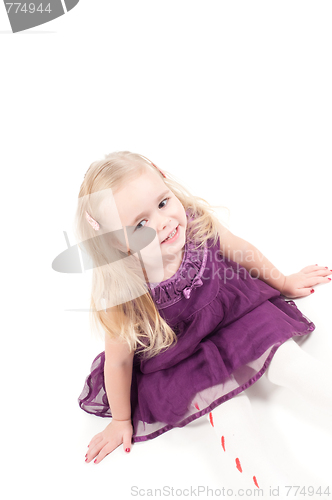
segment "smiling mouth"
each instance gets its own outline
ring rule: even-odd
[[[176,234],[178,230],[178,228],[179,224],[170,234],[166,239],[161,242],[162,243],[166,242],[167,241],[172,239]]]

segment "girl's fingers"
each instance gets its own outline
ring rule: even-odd
[[[329,278],[316,276],[316,277],[307,278],[306,281],[305,287],[311,287],[321,283],[328,283],[330,282]]]
[[[94,448],[95,446],[103,440],[101,433],[93,437],[90,442],[88,447],[89,449],[90,450]]]
[[[115,443],[107,443],[101,450],[94,461],[95,464],[101,463],[99,462],[105,458],[105,456],[106,456],[116,449],[119,445],[113,444]]]
[[[91,447],[91,444],[89,447],[87,454],[86,453],[87,462],[89,462],[93,459],[98,455],[100,451],[106,443],[106,441],[102,440],[98,442],[98,443]]]
[[[326,266],[322,266],[310,265],[312,266],[308,266],[302,269],[300,272],[307,273],[318,271],[325,271],[329,272],[330,271]]]
[[[123,448],[127,453],[130,452],[131,448],[132,434],[127,434],[129,435],[124,436],[123,443]],[[128,450],[130,451],[127,451]]]
[[[330,270],[323,268],[325,269],[315,271],[308,273],[307,274],[308,277],[319,276],[328,276],[332,274],[332,270]]]
[[[308,296],[312,294],[311,289],[313,288],[302,288],[297,291],[296,298],[299,297],[303,297]]]

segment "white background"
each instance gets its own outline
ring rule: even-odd
[[[175,429],[149,442],[134,444],[129,455],[120,447],[98,464],[83,462],[88,442],[110,422],[83,412],[76,403],[94,357],[103,350],[103,343],[91,334],[87,313],[73,313],[65,310],[89,304],[89,276],[58,274],[50,267],[54,258],[66,248],[63,230],[74,245],[73,220],[79,188],[90,163],[117,149],[142,153],[163,169],[173,174],[195,194],[230,209],[230,230],[258,247],[281,272],[290,275],[313,263],[332,268],[331,207],[331,87],[332,7],[330,2],[284,1],[138,1],[82,0],[71,12],[47,24],[12,35],[4,6],[0,4],[1,81],[1,149],[2,300],[1,355],[2,383],[1,406],[1,476],[6,498],[58,499],[129,498],[132,485],[145,489],[166,486],[183,489],[202,485],[215,488],[237,482],[239,473],[226,465],[219,445],[207,420],[202,418],[181,429]],[[291,476],[295,485],[328,486],[331,472],[330,452],[332,441],[329,419],[263,379],[248,391],[263,434],[270,445],[270,453]],[[313,295],[295,301],[302,312],[316,324],[316,329],[302,349],[329,363],[332,350],[330,309],[332,293],[331,283],[316,286]]]

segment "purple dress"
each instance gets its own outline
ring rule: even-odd
[[[315,325],[303,315],[292,300],[288,300],[276,290],[258,278],[252,278],[245,268],[222,255],[219,238],[217,244],[212,246],[213,240],[209,240],[204,248],[197,250],[194,241],[187,240],[181,265],[175,275],[151,288],[151,294],[160,314],[177,334],[178,342],[151,359],[141,359],[139,351],[134,354],[131,393],[131,414],[133,429],[132,443],[154,438],[175,427],[182,427],[209,412],[219,405],[240,393],[253,384],[262,376],[279,346],[291,337],[303,338],[315,329]],[[105,352],[103,350],[94,360],[78,401],[84,411],[102,417],[111,417],[104,381]]]

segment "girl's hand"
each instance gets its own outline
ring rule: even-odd
[[[102,432],[93,437],[89,444],[89,449],[86,455],[86,462],[88,463],[96,457],[97,457],[94,462],[97,464],[107,455],[123,443],[124,450],[126,451],[131,449],[131,441],[133,432],[133,428],[130,420],[121,421],[112,419],[112,420]]]
[[[306,267],[299,272],[285,277],[285,281],[280,293],[285,296],[289,298],[295,298],[307,296],[311,294],[313,290],[312,287],[320,283],[326,283],[330,282],[330,278],[327,278],[328,275],[332,274],[332,270],[328,270],[328,268],[324,267],[320,267],[316,265],[312,265]]]

